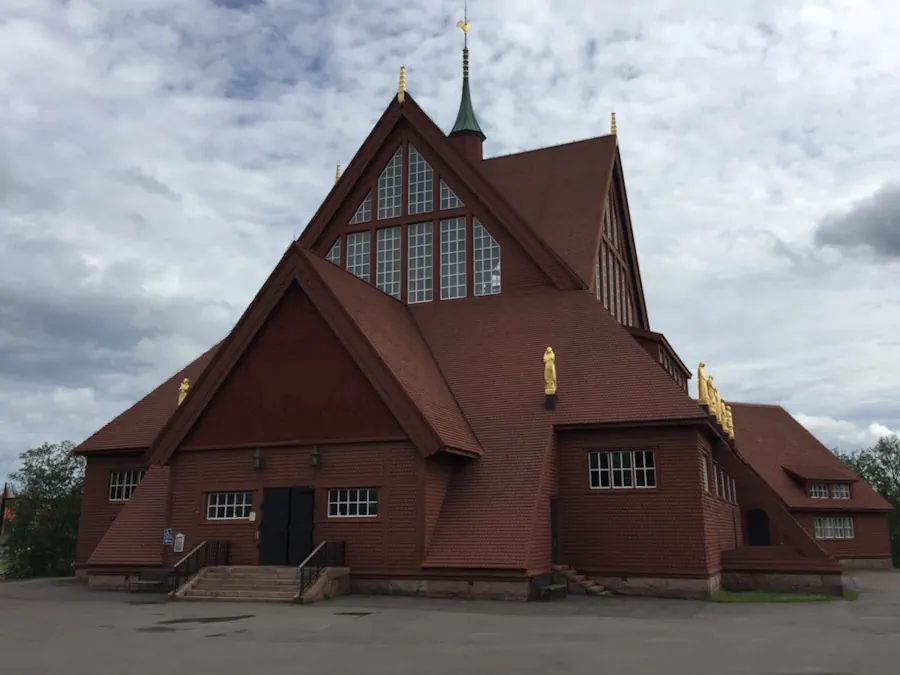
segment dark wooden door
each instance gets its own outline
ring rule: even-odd
[[[290,518],[291,488],[265,488],[262,509],[258,547],[259,551],[259,564],[263,566],[272,565],[288,565],[288,555],[289,531]]]
[[[313,549],[314,501],[314,492],[313,488],[293,487],[291,491],[290,518],[288,544],[288,565],[296,566],[303,562]]]
[[[760,509],[753,509],[747,513],[747,537],[749,546],[767,546],[771,545],[771,537],[768,516],[766,512]]]

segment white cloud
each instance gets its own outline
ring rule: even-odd
[[[795,413],[794,418],[811,432],[824,444],[830,448],[836,448],[846,452],[873,446],[880,438],[887,436],[895,436],[900,434],[900,430],[890,428],[877,422],[863,425],[848,421],[825,417]]]
[[[410,91],[444,129],[453,124],[459,93],[459,3],[410,0],[253,1],[167,0],[5,0],[0,11],[0,328],[0,402],[29,401],[26,412],[0,407],[0,463],[41,440],[80,439],[224,335],[331,187],[335,162],[347,164],[395,90],[398,67],[407,64]],[[610,110],[616,109],[637,243],[653,327],[664,332],[689,364],[704,359],[726,397],[777,403],[822,419],[845,420],[856,429],[900,428],[898,299],[891,290],[896,268],[813,248],[815,225],[872,194],[900,170],[900,128],[897,124],[900,8],[884,0],[863,2],[779,0],[727,4],[704,0],[603,3],[592,13],[576,0],[474,0],[470,3],[473,94],[480,121],[488,134],[487,154],[497,154],[606,133]]]

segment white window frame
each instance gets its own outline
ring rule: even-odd
[[[433,212],[434,208],[434,198],[433,193],[434,173],[432,167],[416,149],[413,145],[409,143],[408,150],[408,214],[413,215]]]
[[[429,221],[409,225],[407,229],[407,305],[433,301],[434,272],[433,267],[433,223]]]
[[[502,282],[501,248],[499,244],[477,218],[473,218],[473,283],[475,296],[483,296],[500,294]]]
[[[364,231],[351,233],[347,235],[347,245],[346,268],[348,271],[364,281],[370,281],[370,267],[371,233],[370,229]]]
[[[647,450],[618,450],[614,451],[588,451],[589,488],[593,490],[606,490],[653,489],[658,487],[658,468],[655,461],[655,451]],[[641,481],[637,479],[639,475],[643,477]],[[637,482],[646,483],[640,486]]]
[[[218,492],[208,493],[206,497],[206,520],[217,521],[249,520],[253,507],[253,491],[238,491],[236,492]]]
[[[845,540],[854,539],[855,534],[853,518],[848,516],[825,516],[823,517],[816,517],[814,521],[814,535],[816,539],[825,540]]]
[[[446,210],[463,207],[464,203],[460,200],[454,191],[441,179],[440,182],[440,210]]]
[[[330,262],[339,266],[341,265],[341,237],[338,237],[334,242],[332,246],[329,250],[325,258]]]
[[[808,494],[809,497],[815,499],[827,499],[829,496],[829,488],[827,483],[813,483],[809,485]]]
[[[128,501],[146,474],[146,470],[142,469],[136,469],[132,470],[123,470],[111,471],[109,475],[108,494],[108,500],[112,502],[119,502]]]
[[[850,487],[849,483],[834,483],[829,486],[829,490],[830,498],[846,500],[851,498]]]
[[[372,219],[372,194],[370,191],[361,203],[354,215],[348,224],[358,224],[368,222]]]
[[[402,188],[403,154],[401,145],[395,153],[379,177],[377,186],[378,192],[377,219],[381,220],[399,217],[402,215]]]
[[[328,518],[374,518],[378,516],[379,508],[379,488],[374,487],[366,488],[331,488],[328,492]]]
[[[700,455],[701,477],[703,486],[706,493],[710,493],[710,484],[709,477],[708,462],[707,455],[703,452],[701,452]]]
[[[376,288],[399,300],[401,296],[401,270],[402,248],[402,226],[396,226],[376,230]]]
[[[467,218],[464,216],[440,221],[440,300],[447,300],[465,298],[467,294],[466,254],[467,238]]]

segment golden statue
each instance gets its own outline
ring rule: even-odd
[[[335,177],[335,184],[336,186],[341,177],[341,165],[337,164],[336,168]]]
[[[698,392],[698,399],[700,403],[709,406],[710,402],[705,367],[705,363],[701,361],[698,366],[697,374]]]
[[[735,435],[734,428],[733,418],[731,406],[726,406],[726,412],[727,428],[730,438],[734,439]]]
[[[179,387],[178,398],[178,406],[182,403],[186,396],[190,388],[190,383],[189,379],[185,377],[182,381]]]
[[[406,87],[406,71],[405,66],[401,66],[400,71],[398,90],[397,98],[400,103],[403,103],[405,99]]]
[[[610,131],[611,135],[617,136],[617,130],[616,113],[612,111],[611,116],[611,120]]]
[[[555,362],[555,353],[551,347],[547,347],[543,356],[544,366],[545,390],[545,395],[555,395],[557,390],[557,380]]]
[[[718,417],[724,428],[727,421],[726,414],[726,405],[723,399],[718,395]]]
[[[713,376],[709,376],[707,379],[707,387],[709,402],[709,413],[715,417],[718,411],[718,403],[717,399],[718,391],[715,386]]]

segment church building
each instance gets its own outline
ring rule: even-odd
[[[403,70],[398,91],[297,241],[293,241],[238,322],[224,339],[75,448],[88,460],[75,563],[93,583],[120,581],[147,569],[168,570],[205,542],[227,542],[230,566],[299,566],[322,542],[341,542],[353,592],[392,592],[439,596],[525,598],[562,575],[570,588],[706,598],[719,588],[791,588],[840,593],[841,571],[847,565],[889,566],[888,504],[779,406],[732,402],[700,365],[697,388],[688,387],[693,374],[663,334],[651,328],[638,261],[617,129],[599,137],[502,156],[484,157],[485,136],[473,107],[465,48],[461,103],[454,127],[444,134],[407,91]]]

